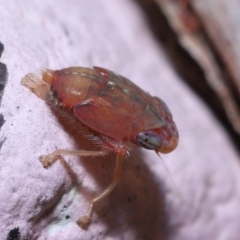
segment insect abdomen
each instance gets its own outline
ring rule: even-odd
[[[94,96],[99,92],[100,88],[104,87],[106,81],[104,77],[100,73],[95,70],[89,68],[75,67],[68,68],[54,71],[50,70],[46,70],[43,73],[43,80],[51,85],[51,91],[53,92],[53,96],[67,107],[74,107],[81,102]]]

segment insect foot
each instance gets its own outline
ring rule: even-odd
[[[89,224],[91,219],[91,215],[93,210],[93,206],[95,201],[97,198],[96,198],[92,200],[87,211],[84,216],[79,219],[78,220],[77,222],[78,226],[84,229],[86,229],[87,228]]]
[[[61,157],[59,156],[54,154],[50,154],[48,155],[43,155],[39,157],[39,160],[42,164],[44,168],[47,168],[51,165],[56,161],[58,157]]]
[[[88,226],[90,222],[90,216],[84,216],[80,218],[77,222],[78,226],[82,228],[82,229],[86,229]]]

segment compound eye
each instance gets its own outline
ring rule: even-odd
[[[162,140],[160,136],[156,133],[152,131],[147,131],[149,132],[140,132],[136,137],[136,142],[141,146],[144,148],[152,150],[156,150],[160,148],[162,144]]]

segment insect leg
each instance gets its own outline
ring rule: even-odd
[[[64,155],[68,155],[81,156],[85,157],[90,156],[94,157],[95,156],[103,156],[107,154],[107,152],[103,151],[93,151],[75,150],[69,150],[59,149],[57,150],[56,150],[52,153],[47,155],[43,155],[39,157],[39,159],[42,164],[44,168],[47,168],[56,161],[59,157],[59,156]]]
[[[89,223],[93,208],[95,203],[99,201],[106,196],[115,188],[118,183],[119,182],[122,168],[123,160],[124,156],[119,154],[117,154],[116,158],[116,162],[114,176],[112,181],[108,187],[98,196],[92,199],[90,203],[90,205],[85,215],[78,220],[77,222],[79,226],[83,228],[87,226],[88,222]]]

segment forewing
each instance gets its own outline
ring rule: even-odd
[[[132,112],[129,112],[129,108],[130,108],[128,103],[120,104],[117,107],[100,97],[95,97],[77,105],[74,110],[74,115],[84,124],[90,128],[98,132],[108,136],[114,139],[121,140],[125,140],[131,136],[133,123],[136,116],[136,110],[134,113],[134,106],[132,106]]]

